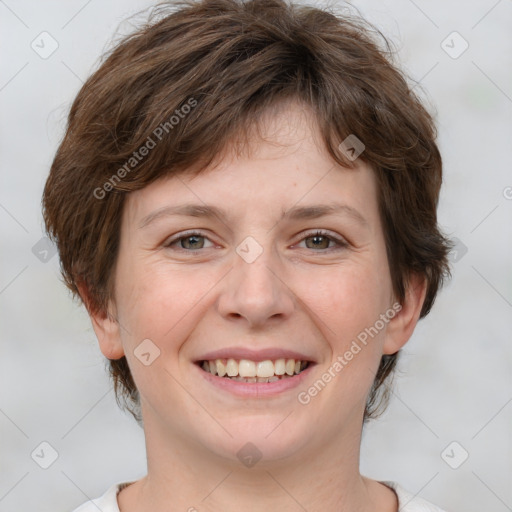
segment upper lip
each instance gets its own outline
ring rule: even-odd
[[[223,359],[231,358],[237,360],[245,359],[257,362],[267,360],[288,359],[292,359],[311,362],[315,362],[312,358],[296,351],[277,348],[271,348],[256,350],[238,346],[236,347],[228,347],[209,352],[200,357],[196,362],[208,360]]]

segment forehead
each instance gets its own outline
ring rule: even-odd
[[[298,210],[312,206],[342,204],[346,214],[357,216],[358,211],[366,211],[369,218],[377,213],[375,176],[371,168],[359,159],[353,169],[344,168],[335,162],[328,153],[321,136],[317,122],[311,110],[295,101],[279,105],[275,110],[267,110],[251,128],[248,144],[242,145],[241,141],[235,140],[226,148],[214,164],[196,174],[193,169],[161,178],[140,190],[129,194],[125,210],[130,222],[139,225],[146,223],[161,209],[175,210],[184,205],[197,205],[196,211],[208,207],[212,217],[249,214],[282,218],[289,210],[294,209],[296,219],[301,216]]]

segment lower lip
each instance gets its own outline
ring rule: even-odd
[[[284,392],[297,387],[308,377],[312,369],[316,365],[309,363],[308,367],[299,374],[273,382],[262,382],[250,383],[235,381],[229,378],[221,377],[212,374],[203,370],[196,364],[193,365],[206,381],[220,389],[245,398],[258,398],[276,396]]]

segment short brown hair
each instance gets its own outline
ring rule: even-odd
[[[420,318],[428,314],[444,278],[450,274],[447,258],[451,243],[438,230],[436,210],[442,178],[442,161],[436,142],[435,123],[394,63],[390,42],[361,16],[290,3],[284,0],[186,0],[156,6],[147,24],[119,42],[83,86],[72,104],[65,134],[54,159],[44,191],[43,207],[47,233],[58,244],[63,278],[75,296],[80,295],[76,284],[83,283],[89,294],[82,298],[90,311],[107,314],[108,300],[112,298],[114,268],[118,251],[121,216],[126,195],[166,175],[173,175],[194,168],[201,173],[233,140],[241,138],[268,109],[285,99],[296,99],[314,110],[328,152],[338,164],[353,168],[353,162],[339,148],[340,143],[353,134],[366,146],[360,158],[371,166],[377,176],[379,211],[382,219],[393,288],[397,300],[402,302],[411,271],[427,278],[427,291]],[[125,398],[124,404],[138,419],[139,396],[125,357],[109,361],[117,398]],[[383,356],[365,407],[365,420],[376,415],[387,400],[386,386],[382,385],[395,366],[398,354]],[[135,157],[151,142],[156,144],[141,159]]]

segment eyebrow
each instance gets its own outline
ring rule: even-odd
[[[280,220],[300,220],[315,219],[329,215],[344,215],[352,218],[365,227],[369,226],[368,222],[358,210],[348,205],[336,203],[330,204],[313,205],[300,207],[296,206],[282,212]],[[143,218],[138,228],[141,229],[158,219],[168,216],[185,216],[203,218],[215,218],[223,223],[227,223],[228,215],[227,211],[212,205],[186,204],[172,206],[166,206],[155,211]]]

